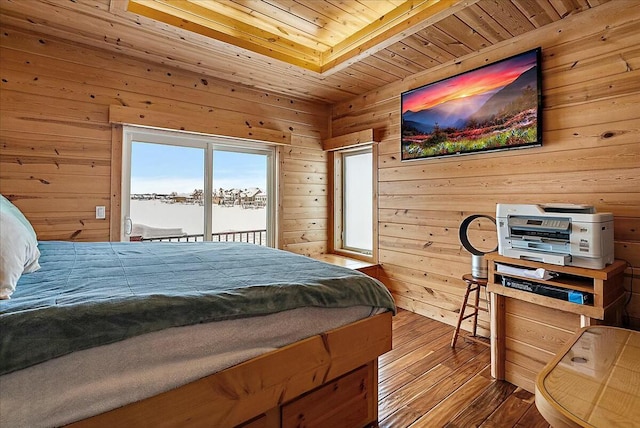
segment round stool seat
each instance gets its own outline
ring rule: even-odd
[[[488,282],[488,278],[479,278],[473,277],[470,273],[468,274],[464,274],[462,278],[469,285],[473,285],[477,284],[477,285],[486,287]]]

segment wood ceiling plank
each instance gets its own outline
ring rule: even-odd
[[[386,0],[387,3],[390,3],[397,7],[398,6],[402,4],[405,0]]]
[[[413,63],[419,67],[420,71],[433,66],[439,65],[440,63],[427,55],[423,52],[418,50],[403,42],[401,42],[390,46],[390,47],[385,50],[392,52],[397,55]]]
[[[494,44],[507,39],[511,36],[507,30],[497,21],[475,4],[468,7],[455,14],[456,16],[476,31],[480,33],[484,38]]]
[[[549,2],[559,15],[562,19],[563,18],[573,13],[579,12],[580,8],[574,0],[549,0]]]
[[[359,71],[352,68],[339,73],[335,73],[328,77],[327,84],[331,84],[348,91],[354,91],[358,93],[365,88],[370,88],[367,90],[372,90],[380,86],[383,82]]]
[[[317,37],[313,36],[317,27],[305,21],[299,21],[292,25],[286,23],[273,18],[273,17],[229,0],[213,2],[209,0],[188,0],[191,2],[219,14],[242,22],[248,25],[268,31],[286,38],[293,42],[321,52],[331,47],[325,44]],[[255,5],[255,2],[249,5]]]
[[[380,51],[375,54],[375,57],[382,59],[399,67],[403,69],[410,74],[414,74],[423,71],[424,67],[412,61],[403,55],[404,52],[400,49],[396,52],[389,48]],[[413,55],[417,59],[423,56],[416,52],[419,55]]]
[[[455,56],[426,39],[420,34],[416,34],[411,37],[403,40],[402,43],[407,45],[419,51],[440,64],[454,59]]]
[[[472,52],[471,49],[461,42],[445,33],[435,26],[432,26],[418,33],[418,35],[426,40],[434,46],[449,54],[452,58],[459,58]]]
[[[452,38],[465,45],[473,51],[478,51],[491,45],[491,43],[481,35],[481,34],[454,15],[449,17],[434,25],[434,27],[439,29],[444,33],[448,34]]]
[[[326,0],[326,2],[331,4],[342,10],[350,15],[354,19],[358,20],[366,25],[367,24],[379,18],[379,16],[375,12],[362,3],[357,1],[349,2],[342,0]]]
[[[360,0],[356,3],[360,3],[368,9],[371,10],[376,17],[372,20],[378,19],[382,16],[390,12],[394,9],[407,3],[408,0],[399,0],[395,1],[381,0]]]
[[[329,45],[333,45],[338,41],[334,39],[336,34],[341,38],[347,37],[350,33],[345,29],[337,25],[328,17],[320,13],[303,3],[292,0],[263,0],[262,2],[272,5],[289,13],[287,18],[281,17],[282,20],[289,19],[300,19],[313,24],[318,28],[313,36],[318,37],[322,36],[322,31],[326,35],[320,39],[330,37],[324,41]],[[307,2],[310,4],[313,2]]]
[[[542,8],[546,14],[550,17],[552,22],[554,22],[560,19],[561,19],[561,17],[555,9],[551,3],[550,0],[536,0],[540,8]],[[607,0],[603,0],[604,2],[609,1]]]
[[[366,78],[373,82],[377,83],[378,87],[383,86],[389,83],[393,82],[397,80],[396,76],[392,74],[386,73],[382,71],[377,68],[365,63],[359,62],[351,66],[343,71],[335,74],[350,73],[355,73],[360,76],[367,76]]]
[[[381,50],[434,23],[438,22],[467,6],[470,2],[474,3],[479,0],[440,0],[436,3],[422,0],[416,0],[406,2],[400,7],[371,24],[359,32],[354,34],[322,55],[323,71],[334,69],[341,65],[348,65],[357,60]]]
[[[493,18],[504,26],[512,36],[515,36],[523,34],[534,29],[534,26],[510,0],[482,0],[477,4],[481,8]]]
[[[587,0],[588,3],[590,7],[595,7],[599,5],[603,4],[611,0]]]
[[[403,68],[388,61],[381,56],[378,56],[380,52],[379,52],[374,55],[368,57],[361,60],[362,63],[371,65],[373,67],[386,73],[391,74],[396,76],[396,80],[401,79],[415,73],[410,72]]]
[[[569,8],[569,14],[575,14],[589,9],[590,8],[589,3],[585,0],[563,0],[563,3],[567,3],[570,5]],[[555,0],[552,2],[555,3]]]
[[[324,28],[331,32],[336,32],[335,28],[343,29],[346,34],[350,35],[358,31],[378,19],[395,8],[393,4],[388,3],[386,8],[380,10],[375,17],[366,20],[361,17],[346,12],[341,8],[331,3],[323,1],[316,1],[312,2],[308,2],[308,7],[330,19],[330,24]],[[336,40],[338,42],[344,39]],[[377,4],[381,2],[373,2]]]
[[[372,10],[356,1],[352,2],[348,2],[343,0],[325,0],[325,3],[328,3],[334,6],[350,16],[350,18],[361,23],[363,26],[369,23],[374,21],[379,18]]]
[[[512,0],[514,5],[523,13],[536,28],[543,26],[560,19],[559,16],[553,7],[551,7],[547,0]]]
[[[315,23],[298,18],[288,13],[285,7],[278,7],[276,2],[268,2],[252,0],[227,0],[223,3],[229,4],[229,6],[245,10],[249,13],[261,19],[268,19],[276,25],[286,28],[294,28],[312,38],[318,39],[323,37],[317,37],[318,32],[325,31]]]
[[[156,0],[130,0],[128,4],[128,11],[221,41],[228,43],[305,68],[318,71],[320,64],[320,51],[295,43],[278,34],[271,33],[233,19],[186,1]]]

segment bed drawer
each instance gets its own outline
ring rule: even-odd
[[[303,427],[307,428],[316,427],[349,428],[365,426],[371,419],[370,411],[367,400],[367,395],[374,393],[372,382],[372,366],[363,366],[340,378],[321,387],[282,407],[282,428]]]

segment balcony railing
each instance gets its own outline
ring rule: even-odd
[[[267,246],[266,232],[267,233],[266,229],[254,230],[227,232],[212,233],[212,241],[217,242],[244,242]],[[130,236],[130,241],[155,242],[200,242],[204,241],[204,234],[186,234],[188,235],[170,236],[147,238]]]

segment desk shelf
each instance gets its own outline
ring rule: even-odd
[[[493,293],[568,312],[594,319],[603,320],[606,312],[611,306],[618,306],[620,298],[624,298],[624,291],[622,283],[622,275],[626,267],[626,262],[618,260],[600,270],[568,266],[562,266],[515,259],[497,255],[490,255],[488,291]],[[516,278],[536,283],[589,293],[593,295],[593,303],[587,304],[579,304],[504,286],[501,281],[502,277]],[[522,277],[517,275],[497,272],[496,263],[522,268],[543,268],[548,271],[557,273],[559,276],[550,280],[540,280]]]

